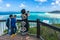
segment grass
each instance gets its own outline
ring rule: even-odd
[[[29,33],[32,34],[36,34],[37,30],[36,27],[31,27],[33,28],[29,28]]]
[[[56,31],[47,27],[43,26],[41,28],[41,36],[46,40],[58,40],[57,36]]]
[[[60,32],[57,31],[45,26],[41,26],[40,33],[42,37],[46,40],[60,40]],[[36,27],[32,27],[34,28],[29,28],[29,32],[32,34],[36,34]],[[54,26],[60,26],[60,24],[54,24]]]

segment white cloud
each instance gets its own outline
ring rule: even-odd
[[[48,0],[36,0],[34,1],[42,2],[46,2]]]
[[[50,4],[54,5],[60,5],[60,0],[55,0],[55,1]]]
[[[54,9],[56,7],[56,3],[54,2],[51,3],[51,4]]]
[[[53,0],[55,1],[51,3],[52,7],[52,8],[57,9],[58,6],[59,8],[60,4],[60,0]]]
[[[19,6],[21,8],[25,8],[26,6],[26,4],[25,6],[22,2]]]
[[[60,0],[56,0],[55,4],[56,2],[56,5],[60,6]]]
[[[3,0],[0,0],[0,4],[2,1]]]
[[[52,1],[51,5],[55,5],[54,1],[53,3]]]
[[[54,2],[57,4],[59,4],[59,1]]]
[[[7,2],[6,7],[9,7],[12,6],[8,3]]]

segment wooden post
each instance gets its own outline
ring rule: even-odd
[[[37,19],[37,38],[40,38],[40,21],[41,20]]]

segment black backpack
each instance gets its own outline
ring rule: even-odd
[[[6,21],[6,26],[9,27],[9,17]]]

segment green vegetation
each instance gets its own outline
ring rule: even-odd
[[[41,28],[41,36],[46,40],[58,40],[56,31],[50,28],[43,26]]]
[[[60,27],[60,24],[51,24],[58,27]]]
[[[8,29],[4,30],[4,34],[6,34],[8,30],[6,30]]]
[[[31,27],[33,28],[29,28],[29,33],[32,34],[36,34],[37,30],[36,27]]]
[[[57,31],[45,26],[41,26],[40,32],[42,33],[40,33],[42,37],[46,40],[60,40],[60,33]],[[31,30],[29,30],[31,34],[36,34],[36,27],[32,28],[29,29]],[[54,24],[54,26],[60,26],[60,24]]]

